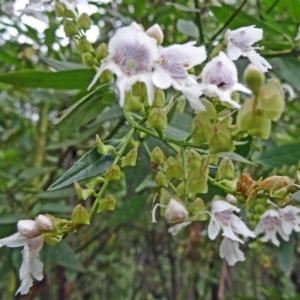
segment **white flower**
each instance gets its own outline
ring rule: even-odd
[[[164,36],[164,35],[161,28],[158,24],[155,24],[146,30],[146,34],[151,37],[156,39],[158,45],[162,44]]]
[[[195,42],[190,42],[183,45],[176,44],[159,50],[159,58],[152,76],[154,85],[162,89],[165,89],[171,86],[175,89],[181,91],[189,101],[192,108],[199,110],[206,110],[199,98],[202,93],[201,89],[200,89],[194,76],[190,75],[187,70],[203,62],[206,58],[206,51],[204,46],[198,47],[194,46]]]
[[[220,257],[226,259],[228,263],[229,266],[231,266],[235,265],[236,262],[245,260],[245,257],[243,253],[239,248],[239,244],[238,241],[232,240],[226,237],[224,237],[220,246]]]
[[[128,26],[117,30],[116,34],[112,37],[108,44],[108,49],[109,53],[108,57],[103,60],[101,65],[88,89],[90,89],[97,81],[103,72],[105,70],[109,70],[117,76],[116,86],[118,87],[120,95],[119,104],[123,107],[126,92],[131,88],[131,86],[137,82],[144,82],[147,88],[148,103],[152,105],[154,97],[154,88],[151,77],[154,63],[158,58],[158,50],[155,39],[150,37],[144,32],[136,28],[136,26]]]
[[[39,215],[35,221],[31,220],[20,220],[17,225],[18,232],[6,238],[0,239],[0,247],[5,246],[10,248],[19,247],[23,246],[22,254],[23,258],[22,264],[20,269],[19,274],[21,280],[21,284],[19,288],[16,293],[27,294],[29,290],[33,283],[33,278],[39,281],[43,279],[43,264],[40,260],[39,253],[42,248],[44,241],[43,230],[50,230],[54,227],[51,221],[47,216]]]
[[[254,28],[254,24],[253,26],[243,27],[232,31],[228,29],[225,35],[225,40],[227,44],[227,53],[230,59],[235,60],[242,56],[247,56],[249,60],[263,72],[265,72],[273,67],[254,50],[258,48],[252,47],[252,44],[262,39],[263,35],[263,29]]]
[[[165,212],[165,216],[166,220],[170,223],[181,222],[186,221],[186,220],[188,217],[188,212],[184,205],[178,201],[174,199],[171,198],[166,208]]]
[[[201,75],[202,79],[202,85],[204,89],[204,93],[208,96],[213,97],[219,97],[221,101],[227,102],[238,109],[241,105],[232,100],[231,97],[232,92],[237,91],[241,91],[245,93],[251,93],[251,91],[242,85],[238,83],[237,71],[236,67],[233,62],[229,59],[225,53],[220,52],[218,56],[212,59],[204,68]]]
[[[255,235],[257,236],[262,233],[266,234],[261,238],[261,241],[266,242],[271,242],[275,245],[279,247],[280,243],[276,236],[276,233],[279,233],[283,240],[288,241],[289,239],[289,234],[283,231],[282,224],[282,220],[280,215],[278,211],[273,209],[268,209],[260,218],[260,220],[254,231]],[[289,225],[288,224],[285,228],[285,229],[288,233],[289,229]],[[287,221],[288,219],[288,213],[287,215]],[[285,211],[284,214],[286,213]]]
[[[233,214],[233,211],[239,212],[241,210],[236,207],[225,201],[221,200],[217,200],[212,203],[212,207],[211,212],[213,216],[210,221],[208,228],[208,235],[211,240],[215,239],[221,228],[223,231],[223,236],[224,236],[232,240],[237,241],[243,243],[243,241],[235,234],[240,234],[246,237],[255,237],[254,233],[250,230],[240,218]]]
[[[182,222],[180,223],[179,223],[173,226],[168,229],[168,232],[173,236],[177,235],[182,229],[192,223],[190,222]]]
[[[300,219],[298,215],[300,213],[300,209],[294,206],[286,206],[285,208],[281,209],[279,209],[279,213],[281,217],[281,223],[282,229],[285,234],[290,235],[294,229],[295,232],[300,232]]]

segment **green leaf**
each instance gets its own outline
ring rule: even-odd
[[[112,164],[114,160],[114,155],[110,154],[103,156],[98,153],[97,146],[88,152],[83,156],[66,172],[55,182],[49,187],[48,191],[52,191],[55,190],[60,189],[69,185],[73,184],[74,181],[81,181],[85,179],[99,175],[106,171]]]
[[[56,72],[48,72],[32,70],[26,70],[14,72],[9,73],[0,75],[0,82],[1,82],[13,85],[17,87],[28,88],[43,88],[47,89],[70,90],[74,90],[87,89],[92,80],[95,75],[95,71],[91,69],[77,69],[75,70],[68,70]]]
[[[289,276],[293,269],[295,260],[296,259],[295,254],[295,249],[294,251],[295,245],[295,240],[293,237],[287,242],[280,239],[280,246],[278,247],[274,247],[275,249],[274,251],[280,268],[287,275],[285,276]]]
[[[20,60],[12,56],[5,51],[1,48],[0,49],[0,57],[1,61],[3,61],[7,63],[12,64],[17,67],[20,68],[22,67],[22,64]]]
[[[271,167],[281,167],[284,165],[290,166],[295,165],[299,162],[300,158],[300,151],[299,153],[300,142],[296,142],[298,143],[289,144],[278,146],[273,147],[264,151],[257,159],[257,161],[261,163],[263,165]]]
[[[72,223],[76,224],[80,224],[89,225],[90,223],[90,219],[89,214],[85,208],[80,204],[78,204],[73,210],[71,219]]]
[[[109,103],[105,102],[103,96],[107,95],[112,93],[107,91],[108,85],[106,84],[101,85],[78,101],[69,108],[66,111],[58,121],[54,125],[57,130],[61,133],[62,138],[64,138],[74,131],[77,128],[87,123],[95,118]]]
[[[79,64],[65,61],[61,61],[49,58],[44,57],[40,57],[40,60],[44,62],[48,65],[53,68],[57,71],[70,70],[79,69],[83,69],[86,67],[82,64]]]
[[[166,2],[166,5],[172,6],[177,10],[185,12],[201,12],[200,9],[197,9],[193,7],[190,7],[179,4],[178,3]]]
[[[176,26],[178,31],[184,34],[185,35],[190,36],[196,38],[200,37],[199,36],[199,30],[195,23],[194,22],[189,20],[179,19],[178,21],[177,19],[177,24]]]
[[[0,218],[0,225],[15,224],[20,220],[28,219],[29,217],[28,215],[20,214],[9,214],[5,215],[1,215]]]
[[[300,60],[296,58],[287,56],[287,57],[276,58],[272,60],[273,71],[277,74],[279,78],[290,84],[295,89],[299,92],[300,92],[300,84],[299,86],[300,78]]]

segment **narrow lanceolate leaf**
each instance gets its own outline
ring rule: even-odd
[[[297,142],[297,143],[282,145],[281,146],[273,147],[265,151],[259,156],[257,160],[262,164],[266,166],[273,167],[280,167],[284,165],[290,166],[294,165],[298,163],[300,159],[300,151],[299,153],[300,142]]]
[[[99,175],[106,171],[112,164],[114,159],[114,155],[110,154],[103,156],[99,154],[96,147],[95,147],[83,156],[65,173],[55,182],[50,186],[48,190],[53,191],[70,185],[74,183],[74,181],[79,181]]]
[[[77,128],[87,123],[95,118],[107,105],[111,103],[110,101],[115,98],[111,97],[107,101],[106,95],[113,95],[108,89],[108,84],[103,84],[83,97],[83,98],[67,109],[60,119],[54,125],[57,130],[61,133],[61,139],[65,138]]]
[[[71,90],[75,90],[86,89],[92,80],[95,75],[95,71],[91,69],[77,69],[73,70],[68,70],[56,72],[48,72],[32,70],[28,70],[13,72],[5,74],[0,75],[0,82],[23,88],[43,88],[48,89]]]
[[[89,214],[85,208],[80,204],[74,208],[71,219],[72,223],[77,224],[90,225]]]
[[[51,67],[57,71],[70,70],[80,69],[84,69],[85,67],[84,65],[70,62],[65,61],[61,61],[44,57],[40,57],[40,61],[41,60]]]

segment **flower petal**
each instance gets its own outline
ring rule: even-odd
[[[228,265],[232,266],[235,265],[236,262],[245,260],[245,257],[242,251],[240,250],[239,249],[239,244],[237,241],[233,241],[225,237],[222,241],[222,242],[220,246],[220,257],[226,259],[228,263]]]

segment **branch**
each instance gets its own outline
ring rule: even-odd
[[[200,37],[200,42],[203,43],[204,43],[204,38],[203,29],[201,21],[201,11],[197,12],[196,13],[196,22],[199,29]],[[194,4],[196,9],[200,9],[199,8],[198,0],[194,0]]]

